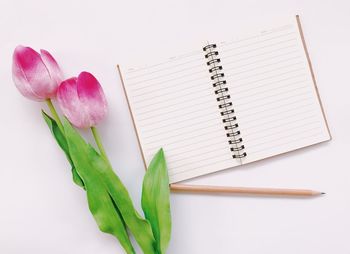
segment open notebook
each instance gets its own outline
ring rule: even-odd
[[[199,45],[196,50],[162,62],[137,68],[128,69],[118,68],[120,73],[144,159],[148,165],[155,152],[162,146],[165,150],[171,183],[256,161],[325,141],[331,138],[320,100],[300,24],[299,16],[289,22],[267,30],[259,31],[248,36],[234,36],[235,40],[222,43],[209,42],[205,45]]]

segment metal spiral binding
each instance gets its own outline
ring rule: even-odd
[[[207,44],[203,49],[204,52],[206,52],[205,57],[208,61],[207,64],[209,67],[209,73],[212,74],[210,79],[214,81],[213,86],[215,89],[215,93],[218,97],[216,98],[219,103],[218,107],[223,111],[220,112],[223,117],[224,128],[227,132],[226,135],[229,139],[228,142],[230,146],[230,149],[233,153],[232,157],[235,159],[241,159],[247,156],[247,153],[244,151],[245,147],[242,143],[243,139],[240,137],[241,133],[239,129],[239,124],[237,123],[237,119],[234,113],[233,105],[230,100],[230,96],[228,87],[226,87],[226,80],[224,80],[225,75],[223,72],[223,67],[219,65],[221,61],[219,57],[219,52],[215,48],[217,47],[216,44]]]

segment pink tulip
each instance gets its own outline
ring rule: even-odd
[[[29,47],[17,46],[14,51],[13,56],[13,61],[12,72],[13,80],[17,88],[21,93],[24,96],[32,100],[41,101],[54,97],[58,86],[63,79],[62,73],[57,63],[50,53],[44,50],[40,50],[40,54],[31,48]]]
[[[74,77],[63,81],[59,87],[57,93],[58,102],[63,113],[73,125],[79,128],[87,128],[95,126],[104,118],[107,112],[107,104],[104,93],[100,84],[92,74],[87,72],[81,72],[78,78]]]

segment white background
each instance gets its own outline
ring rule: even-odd
[[[167,1],[67,1],[34,1],[0,0],[0,107],[1,123],[0,127],[1,153],[0,186],[0,254],[40,253],[57,254],[73,253],[96,254],[123,253],[116,239],[100,232],[88,210],[85,193],[72,183],[68,162],[54,141],[40,114],[40,108],[46,108],[44,104],[29,101],[18,93],[11,80],[11,54],[17,44],[29,45],[36,49],[45,48],[56,57],[68,78],[84,70],[94,73],[103,85],[109,101],[109,116],[99,127],[107,151],[116,170],[128,188],[139,210],[141,187],[144,170],[127,106],[115,68],[116,64],[138,64],[151,58],[166,57],[188,49],[209,38],[226,39],[247,27],[300,13],[320,92],[333,136],[333,141],[271,159],[197,179],[191,182],[220,185],[307,188],[325,191],[325,196],[312,199],[294,199],[172,194],[171,201],[173,222],[172,239],[167,253],[192,254],[217,253],[261,254],[330,253],[345,254],[350,253],[350,173],[349,169],[350,121],[350,86],[349,82],[350,64],[350,1],[222,1],[204,0],[195,2],[187,0]]]

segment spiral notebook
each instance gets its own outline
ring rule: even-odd
[[[162,146],[166,153],[170,182],[175,183],[183,180],[264,159],[318,143],[330,140],[331,136],[320,100],[298,15],[284,24],[244,36],[232,35],[236,39],[225,42],[209,42],[185,54],[157,63],[137,68],[118,68],[129,105],[145,164],[149,164],[155,152]]]

